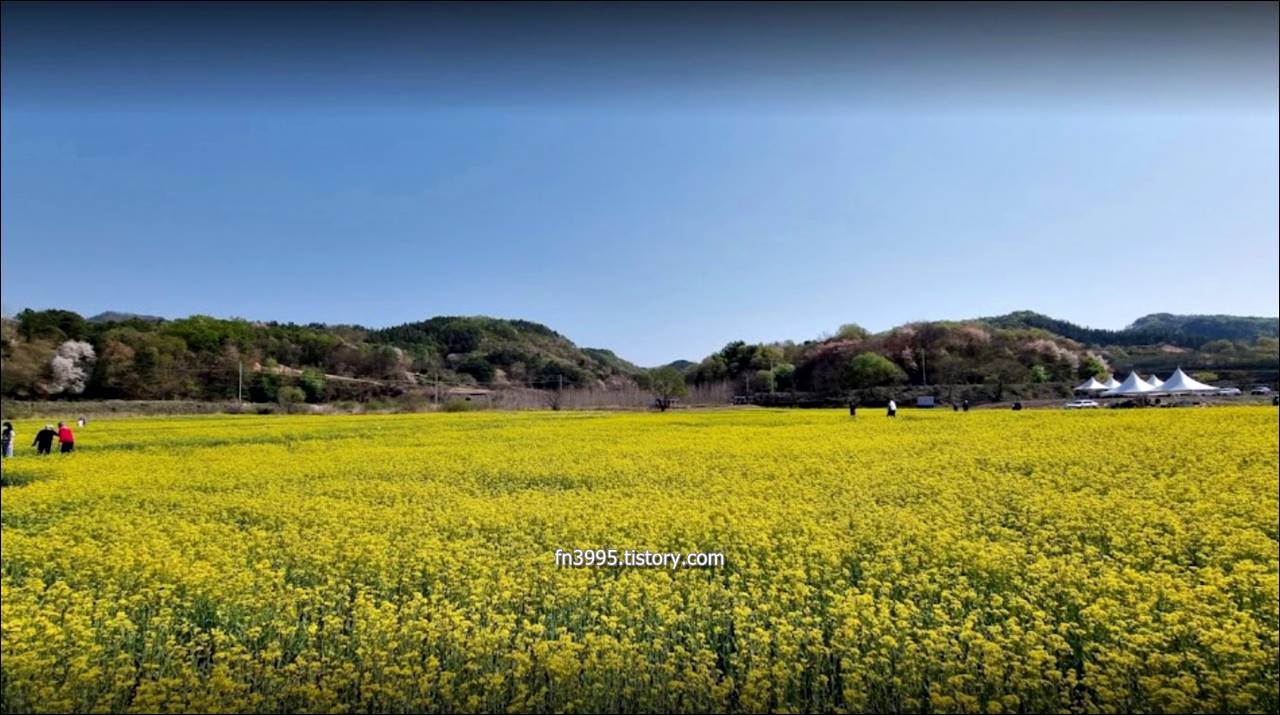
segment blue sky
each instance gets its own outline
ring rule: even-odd
[[[500,7],[483,13],[448,6],[414,13],[378,5],[370,18],[344,5],[297,25],[282,5],[210,22],[204,5],[185,13],[5,10],[0,215],[4,306],[140,311],[174,317],[192,313],[384,326],[441,314],[483,314],[543,321],[580,344],[609,348],[640,364],[699,358],[731,340],[806,339],[851,321],[879,330],[913,319],[973,317],[1029,308],[1096,327],[1119,327],[1147,312],[1278,314],[1278,142],[1275,4],[1109,14],[1102,6],[1034,12],[979,6],[957,15],[890,7],[719,12],[701,4],[673,12],[655,8]]]

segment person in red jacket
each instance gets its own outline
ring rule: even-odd
[[[60,452],[65,454],[73,451],[74,447],[74,436],[72,430],[62,422],[58,422],[58,438],[60,445]]]

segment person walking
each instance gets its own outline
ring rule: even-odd
[[[0,446],[1,452],[4,458],[10,458],[13,456],[16,433],[10,421],[3,422],[3,429],[0,435]]]
[[[51,424],[46,424],[42,430],[38,431],[32,444],[37,450],[37,455],[46,455],[51,453],[52,444],[58,433],[56,432]]]
[[[58,426],[58,438],[60,445],[60,452],[64,454],[74,451],[74,435],[70,427],[59,421]]]
[[[890,399],[888,403],[887,412],[887,416],[892,418],[896,416],[897,407],[896,400]]]

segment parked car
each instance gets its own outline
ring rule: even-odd
[[[1066,403],[1064,407],[1067,409],[1087,409],[1100,407],[1099,403],[1093,400],[1085,399],[1077,399]]]
[[[1270,387],[1263,385],[1259,385],[1252,388],[1250,392],[1251,395],[1268,395],[1272,393],[1272,389]]]
[[[1238,388],[1232,387],[1218,389],[1214,394],[1220,396],[1237,396],[1242,394],[1242,391]]]

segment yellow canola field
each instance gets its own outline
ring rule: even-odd
[[[76,454],[37,458],[24,446],[3,466],[0,689],[3,711],[409,712],[416,711],[658,712],[715,711],[1149,712],[1278,711],[1279,572],[1277,410],[1245,407],[1171,410],[902,412],[895,421],[871,412],[737,410],[705,414],[485,413],[334,417],[217,417],[96,421],[79,431]],[[554,551],[576,548],[724,553],[722,568],[556,568]],[[28,441],[38,425],[16,424]]]

